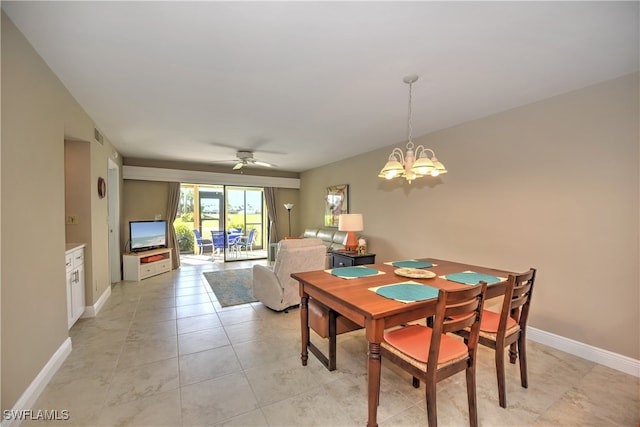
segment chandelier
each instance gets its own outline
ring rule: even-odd
[[[380,172],[378,176],[390,180],[397,177],[404,177],[410,184],[414,179],[426,176],[437,176],[441,174],[447,173],[447,169],[436,157],[434,151],[421,145],[415,146],[412,140],[412,86],[418,79],[418,75],[411,75],[403,78],[403,82],[409,85],[408,120],[408,141],[406,147],[406,154],[399,148],[394,148],[391,153],[387,162]]]

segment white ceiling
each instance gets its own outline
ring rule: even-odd
[[[159,2],[2,2],[2,7],[110,141],[126,157],[203,162],[234,158],[236,149],[256,150],[255,157],[289,171],[301,171],[403,141],[406,136],[408,87],[401,78],[412,73],[421,76],[413,89],[413,135],[421,135],[636,71],[639,67],[639,2]]]

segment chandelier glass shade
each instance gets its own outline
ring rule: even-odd
[[[397,147],[392,150],[387,162],[380,172],[378,176],[390,180],[397,177],[404,177],[410,184],[414,179],[426,176],[437,176],[448,172],[446,168],[437,158],[434,151],[421,145],[415,146],[412,140],[412,86],[419,77],[415,75],[404,77],[403,81],[409,85],[408,141],[406,147],[406,153]]]

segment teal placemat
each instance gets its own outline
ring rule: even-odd
[[[404,261],[400,261],[392,262],[391,264],[396,267],[405,268],[428,268],[433,266],[433,264],[429,262],[412,260],[406,260]]]
[[[404,302],[411,302],[420,301],[437,298],[439,290],[431,286],[413,283],[400,283],[392,285],[383,286],[375,290],[377,294],[388,298]]]
[[[502,279],[495,276],[480,273],[470,272],[459,272],[461,273],[456,273],[445,275],[444,278],[450,281],[465,284],[475,285],[482,281],[486,282],[488,285],[500,282]]]
[[[338,268],[335,268],[330,271],[332,275],[344,278],[356,278],[370,276],[378,274],[378,270],[366,267],[342,267]]]

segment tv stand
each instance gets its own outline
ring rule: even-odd
[[[162,248],[153,250],[137,252],[131,252],[123,254],[123,272],[125,281],[138,281],[163,273],[171,271],[172,265],[171,252],[171,248]]]

